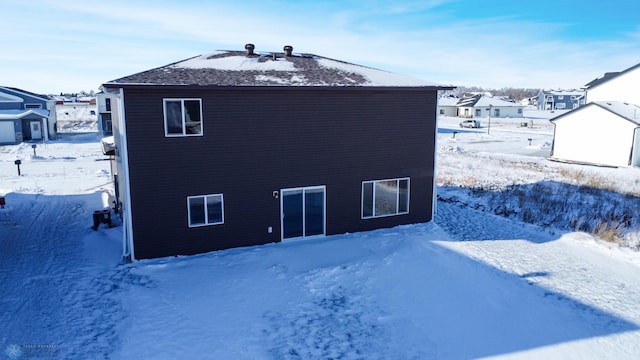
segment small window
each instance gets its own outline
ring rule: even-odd
[[[111,99],[109,98],[105,98],[105,107],[106,111],[111,111]]]
[[[564,98],[564,96],[562,95],[558,95],[558,100],[563,100]]]
[[[41,109],[42,107],[42,105],[40,104],[26,104],[24,105],[25,109]]]
[[[394,179],[371,181],[366,181],[362,183],[362,219],[397,215],[409,213],[409,178],[402,178],[400,179]]]
[[[444,109],[440,109],[439,112],[440,115],[444,115],[445,114],[445,110]]]
[[[517,113],[520,114],[524,113],[523,112],[523,109],[522,108],[518,108],[518,109]]]
[[[214,195],[192,196],[187,198],[188,208],[189,227],[223,224],[224,222],[224,217],[223,194],[216,194]]]
[[[182,136],[202,136],[202,108],[200,99],[164,99],[164,106],[165,134],[167,137]]]
[[[564,103],[557,103],[556,105],[556,109],[564,109],[566,108],[566,104]]]
[[[481,115],[481,109],[475,109],[475,115],[476,117],[480,117]]]

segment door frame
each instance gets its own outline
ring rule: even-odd
[[[290,240],[311,238],[318,237],[322,237],[326,236],[326,226],[327,222],[326,215],[327,206],[326,195],[326,185],[319,185],[315,186],[311,186],[290,188],[285,188],[280,190],[280,217],[281,241]],[[286,191],[298,191],[302,190],[302,194],[303,217],[303,225],[302,236],[297,237],[284,238],[284,199]],[[305,190],[317,190],[322,189],[323,199],[323,222],[322,227],[323,229],[322,234],[306,236],[305,234],[306,226],[306,222],[304,221],[305,215]]]

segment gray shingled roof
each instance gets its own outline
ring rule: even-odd
[[[432,87],[452,88],[419,79],[345,62],[310,54],[294,54],[287,56],[283,53],[256,53],[249,55],[243,51],[217,51],[213,53],[198,56],[160,67],[110,81],[104,85],[111,87],[122,85],[186,85],[209,86],[339,86],[346,87],[365,86]]]

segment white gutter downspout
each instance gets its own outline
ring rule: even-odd
[[[434,142],[433,157],[433,192],[431,221],[434,221],[434,218],[437,213],[437,167],[437,160],[438,138],[438,127],[439,111],[438,111],[440,95],[440,91],[436,91],[436,95],[435,120]]]
[[[124,215],[123,222],[123,257],[125,258],[129,257],[130,261],[134,261],[135,259],[132,222],[132,214],[129,169],[126,121],[125,116],[124,89],[120,88],[119,98],[120,98],[119,114],[120,142],[118,151],[121,157],[123,176],[123,186],[120,190],[124,192],[124,198],[123,211]]]
[[[44,137],[44,142],[48,142],[49,140],[49,119],[47,118],[43,118]]]

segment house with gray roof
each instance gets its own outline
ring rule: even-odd
[[[435,146],[438,91],[453,88],[401,75],[307,53],[294,53],[292,46],[285,46],[282,52],[260,52],[248,43],[243,51],[216,51],[103,83],[102,89],[110,99],[115,152],[116,205],[123,222],[123,255],[130,260],[200,253],[229,248],[319,237],[431,221],[435,200]]]
[[[55,102],[46,96],[37,94],[13,87],[0,86],[0,145],[7,144],[16,144],[26,140],[35,141],[47,140],[56,136],[56,123]]]

